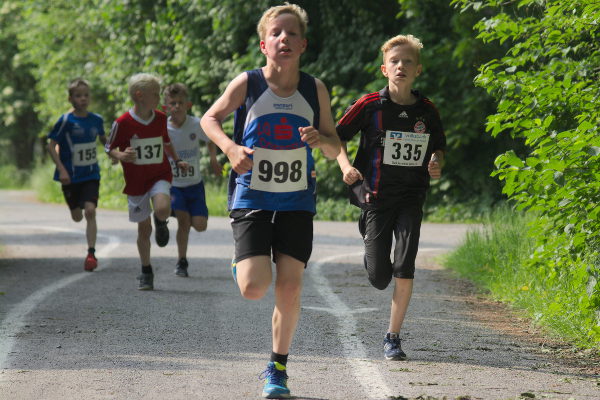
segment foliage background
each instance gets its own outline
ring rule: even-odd
[[[302,60],[303,70],[322,79],[330,90],[334,117],[339,118],[350,103],[364,93],[378,90],[386,84],[379,71],[379,46],[390,36],[408,32],[422,38],[424,71],[415,86],[436,104],[444,122],[449,148],[443,179],[433,183],[426,206],[426,216],[463,221],[475,218],[509,199],[520,209],[533,216],[524,232],[535,245],[519,264],[530,278],[527,294],[546,301],[538,321],[555,321],[565,309],[574,310],[582,327],[582,342],[600,341],[600,229],[599,54],[600,1],[594,0],[346,0],[297,0],[309,13],[308,49]],[[4,0],[0,5],[0,172],[1,186],[20,186],[34,168],[44,178],[51,168],[40,144],[57,117],[68,108],[66,84],[79,75],[91,81],[93,97],[92,110],[104,116],[107,125],[130,106],[126,88],[128,76],[141,71],[159,74],[165,84],[180,81],[190,86],[195,115],[200,115],[219,95],[230,80],[240,72],[263,65],[255,25],[263,10],[282,1],[196,0],[52,0]],[[345,206],[345,189],[336,163],[326,161],[316,152],[321,216],[334,219],[354,219],[358,210]],[[103,198],[112,203],[123,186],[117,169],[103,162]],[[205,171],[209,185],[221,189],[222,179],[214,179]]]

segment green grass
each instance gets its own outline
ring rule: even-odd
[[[586,290],[587,278],[584,264],[574,259],[572,265],[555,266],[548,259],[548,265],[537,265],[530,262],[530,255],[535,251],[535,240],[528,235],[528,224],[535,216],[517,212],[507,207],[503,207],[491,213],[485,220],[482,227],[471,230],[461,245],[444,259],[445,266],[457,272],[462,276],[472,281],[483,291],[487,293],[493,298],[513,305],[515,309],[523,311],[539,326],[543,327],[551,334],[582,347],[594,347],[600,343],[600,336],[597,331],[598,322],[594,311],[586,302],[588,295]]]

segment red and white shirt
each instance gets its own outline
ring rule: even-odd
[[[148,120],[144,120],[135,114],[133,110],[129,110],[118,118],[113,124],[110,135],[105,147],[106,153],[116,148],[123,152],[127,147],[132,147],[136,152],[136,162],[121,162],[125,180],[125,186],[123,193],[133,196],[143,195],[148,192],[157,181],[161,180],[172,181],[172,172],[167,158],[164,152],[164,144],[170,143],[167,127],[167,118],[165,114],[159,111],[154,111],[152,117]]]

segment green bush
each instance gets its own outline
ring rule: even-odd
[[[461,245],[446,257],[444,262],[445,266],[456,271],[462,276],[476,283],[478,287],[489,293],[495,299],[510,303],[516,308],[525,311],[538,325],[546,327],[553,334],[585,347],[594,347],[600,343],[600,333],[596,324],[596,314],[594,300],[591,291],[588,270],[590,263],[585,260],[573,260],[569,268],[556,268],[549,274],[546,266],[539,267],[528,261],[535,248],[535,240],[528,229],[540,216],[533,214],[525,214],[506,207],[502,207],[490,214],[482,225],[470,231]]]

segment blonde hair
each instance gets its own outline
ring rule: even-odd
[[[383,56],[383,61],[385,64],[386,53],[395,47],[406,44],[413,48],[417,57],[417,63],[421,62],[420,61],[420,51],[423,47],[421,40],[414,36],[410,34],[406,35],[398,35],[389,39],[382,45],[381,49]]]
[[[84,86],[90,89],[90,86],[88,81],[82,78],[78,77],[69,82],[68,87],[68,92],[69,96],[72,96],[75,89],[81,86]]]
[[[139,73],[132,76],[129,80],[128,87],[128,91],[130,96],[134,101],[134,94],[139,90],[145,90],[152,87],[158,87],[160,90],[160,79],[152,74],[144,73]]]
[[[266,33],[268,23],[272,20],[283,14],[293,14],[298,20],[302,38],[305,38],[308,24],[308,15],[304,9],[297,5],[286,2],[284,5],[276,6],[270,8],[265,11],[259,21],[257,27],[257,32],[261,40],[264,40]]]

